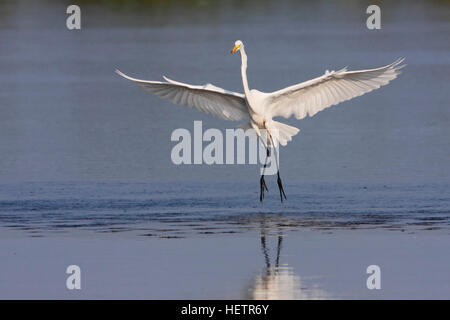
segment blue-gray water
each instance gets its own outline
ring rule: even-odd
[[[450,3],[446,1],[407,1],[377,2],[382,8],[382,30],[367,30],[366,25],[368,1],[345,1],[78,1],[82,14],[82,30],[69,32],[66,27],[66,9],[73,1],[4,1],[0,2],[0,251],[0,297],[52,297],[249,298],[249,292],[272,281],[268,275],[275,263],[268,263],[265,233],[269,242],[284,237],[279,271],[295,294],[287,297],[400,298],[448,298],[448,238],[450,222],[450,90]],[[160,80],[163,76],[193,84],[211,83],[241,93],[240,58],[229,53],[236,39],[244,40],[248,57],[249,87],[269,92],[321,75],[327,69],[362,69],[383,66],[405,56],[404,72],[388,86],[321,112],[309,119],[285,121],[302,130],[280,153],[281,173],[288,199],[281,205],[274,176],[265,178],[270,190],[262,206],[259,202],[259,167],[255,165],[174,165],[171,160],[171,134],[177,127],[192,130],[194,120],[203,120],[203,128],[229,129],[240,123],[229,122],[160,100],[113,73],[116,68],[136,78]],[[90,284],[78,297],[67,291],[59,278],[68,264],[80,262],[90,271]],[[376,293],[365,288],[366,266],[375,263],[385,267],[383,291]],[[251,298],[272,296],[263,290]],[[134,279],[142,274],[148,275],[148,280]],[[36,274],[21,268],[31,265]],[[116,269],[109,266],[113,256]]]
[[[0,4],[0,183],[2,220],[14,225],[16,219],[52,227],[63,225],[111,225],[169,216],[173,217],[200,212],[203,219],[220,219],[231,214],[246,217],[262,210],[285,213],[291,216],[317,214],[357,223],[364,215],[369,223],[397,215],[411,219],[433,219],[440,215],[449,216],[448,190],[450,167],[450,116],[448,83],[450,79],[449,32],[450,6],[445,2],[382,4],[382,30],[368,30],[365,26],[365,5],[354,2],[287,2],[283,3],[251,1],[242,6],[238,3],[174,2],[170,3],[113,1],[100,4],[82,0],[82,31],[69,31],[65,26],[65,3],[55,1],[18,2],[5,1]],[[356,69],[382,66],[404,56],[408,65],[401,76],[386,87],[321,112],[312,118],[287,121],[302,130],[280,153],[281,170],[289,200],[281,206],[273,196],[261,209],[258,201],[258,167],[254,165],[174,165],[170,159],[172,130],[182,127],[192,131],[194,120],[203,120],[203,127],[232,128],[236,125],[156,98],[114,74],[115,67],[141,78],[158,79],[164,74],[178,80],[193,83],[211,82],[230,90],[241,91],[240,58],[228,53],[237,38],[245,41],[249,59],[250,87],[270,91],[319,75],[325,70],[349,66]],[[276,195],[276,183],[269,179],[270,195]]]
[[[170,237],[184,238],[196,234],[208,234],[239,233],[259,229],[262,223],[287,231],[303,228],[319,230],[375,228],[397,231],[415,232],[419,230],[442,230],[446,232],[450,231],[450,196],[448,192],[449,185],[442,184],[426,185],[368,185],[348,184],[286,185],[289,199],[281,206],[277,194],[268,195],[263,206],[258,203],[257,185],[241,184],[238,191],[233,184],[160,182],[152,183],[68,183],[23,183],[0,185],[0,227],[26,231],[31,236],[44,236],[51,233],[70,232],[75,229],[90,230],[97,232],[133,232],[138,235],[163,238]]]
[[[251,1],[243,5],[239,2],[171,2],[167,6],[159,2],[119,1],[105,2],[81,1],[82,27],[81,31],[68,31],[65,25],[66,3],[58,1],[2,1],[0,8],[0,181],[147,181],[152,180],[257,181],[257,168],[253,166],[174,166],[169,157],[174,143],[169,140],[175,128],[193,129],[193,120],[203,120],[203,128],[232,128],[240,123],[229,122],[160,100],[116,75],[116,68],[136,77],[159,80],[163,74],[180,81],[196,84],[211,83],[241,93],[240,58],[229,53],[236,39],[244,40],[249,58],[248,73],[250,88],[271,91],[321,75],[327,69],[337,69],[348,65],[351,70],[384,66],[400,57],[405,57],[407,65],[400,77],[387,86],[299,121],[292,119],[286,121],[302,130],[281,152],[282,175],[287,184],[351,182],[413,183],[450,181],[450,116],[448,83],[450,79],[449,30],[450,5],[444,1],[383,3],[382,29],[374,31],[366,28],[365,3],[343,1],[311,1],[300,4],[293,0],[284,3]]]

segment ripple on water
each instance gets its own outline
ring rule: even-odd
[[[450,197],[446,192],[448,185],[386,186],[375,185],[370,187],[358,185],[334,184],[289,186],[290,194],[289,200],[280,205],[278,198],[269,196],[262,206],[258,203],[256,191],[251,186],[236,191],[232,185],[222,184],[190,184],[120,183],[19,183],[0,185],[0,227],[44,235],[48,232],[68,232],[79,229],[102,233],[113,233],[136,232],[142,236],[166,238],[180,238],[194,234],[209,235],[248,232],[262,227],[290,231],[306,228],[319,230],[348,229],[384,229],[393,231],[418,230],[448,230],[450,225]]]

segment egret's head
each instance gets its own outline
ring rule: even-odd
[[[234,53],[239,50],[243,47],[243,44],[241,40],[237,40],[235,43],[234,47],[231,51],[231,53]]]

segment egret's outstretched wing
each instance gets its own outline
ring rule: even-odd
[[[167,99],[176,104],[181,104],[196,108],[201,111],[212,114],[227,120],[247,120],[249,117],[244,95],[239,93],[230,92],[210,84],[199,86],[186,84],[174,81],[164,77],[167,82],[151,81],[136,79],[128,76],[117,70],[116,71],[119,75],[140,85],[146,90],[164,99]]]
[[[373,69],[354,71],[347,71],[346,68],[336,71],[327,71],[324,75],[317,78],[270,93],[266,99],[267,107],[267,111],[272,117],[279,116],[287,118],[293,115],[298,119],[302,119],[308,115],[311,116],[324,109],[350,99],[371,91],[389,83],[391,80],[395,79],[404,65],[400,65],[404,59],[400,59],[384,67]]]

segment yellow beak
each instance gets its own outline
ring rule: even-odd
[[[234,53],[239,49],[239,45],[235,45],[231,52],[232,53]]]

